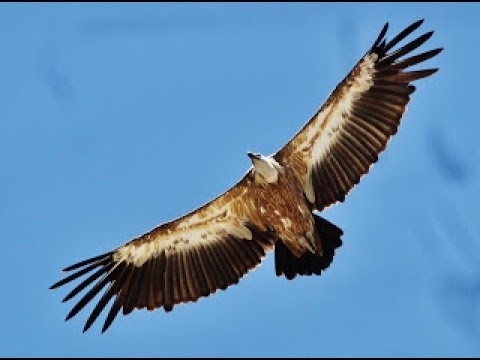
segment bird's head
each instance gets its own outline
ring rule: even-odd
[[[278,177],[278,168],[280,165],[270,156],[264,156],[258,153],[247,152],[247,154],[251,160],[253,165],[254,172],[262,177],[265,181],[269,183],[273,183],[277,181]]]

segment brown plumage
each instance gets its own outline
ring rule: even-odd
[[[410,82],[433,74],[437,69],[404,71],[409,67],[425,61],[438,54],[443,49],[436,49],[406,58],[402,58],[428,40],[433,32],[428,32],[394,51],[396,45],[421,25],[423,19],[412,24],[387,43],[385,36],[389,24],[384,26],[375,42],[312,118],[281,150],[269,157],[249,153],[253,166],[239,182],[223,194],[198,209],[175,220],[162,224],[149,232],[109,252],[77,263],[63,270],[73,273],[50,287],[56,288],[87,275],[63,300],[69,300],[85,290],[86,292],[67,315],[67,320],[74,316],[103,289],[103,294],[86,321],[84,332],[89,328],[112,299],[113,303],[107,313],[102,332],[107,329],[120,311],[124,314],[143,308],[151,310],[161,307],[170,312],[176,304],[195,301],[238,282],[249,271],[259,265],[268,251],[275,249],[276,275],[292,279],[297,275],[320,275],[332,262],[336,250],[342,243],[342,230],[321,217],[313,213],[344,199],[346,195],[377,160],[392,135],[396,133],[410,96],[416,90]]]

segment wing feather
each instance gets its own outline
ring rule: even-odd
[[[175,303],[174,300],[174,288],[173,284],[174,280],[173,276],[172,261],[173,255],[167,254],[166,256],[166,260],[165,275],[163,279],[163,307],[167,312],[172,310]]]
[[[391,136],[395,134],[410,98],[415,89],[411,82],[431,75],[439,69],[427,69],[408,71],[403,70],[432,58],[444,49],[438,48],[404,58],[432,37],[433,31],[425,33],[395,50],[396,46],[422,24],[424,20],[419,20],[407,27],[390,41],[385,38],[388,27],[387,22],[370,49],[356,65],[343,81],[339,83],[325,103],[305,126],[282,148],[274,156],[279,163],[289,168],[302,185],[306,196],[316,210],[321,210],[338,201],[343,201],[346,195],[377,160],[379,155],[385,148]]]
[[[164,300],[163,301],[164,287],[164,278],[166,270],[166,258],[165,251],[162,251],[158,257],[149,260],[155,262],[155,277],[153,277],[154,280],[152,281],[153,287],[153,292],[154,306],[152,310],[159,307],[163,306]]]
[[[195,273],[193,269],[192,264],[190,253],[187,251],[183,251],[183,255],[185,270],[185,276],[187,284],[188,292],[188,298],[192,299],[192,301],[196,301],[200,296],[196,283]],[[185,301],[187,301],[186,298]]]
[[[149,261],[145,264],[145,268],[144,277],[140,282],[139,296],[138,305],[141,309],[148,306],[149,299],[150,285],[152,281],[152,267],[153,261]]]

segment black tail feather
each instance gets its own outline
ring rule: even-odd
[[[275,259],[276,275],[280,276],[284,275],[287,279],[291,280],[297,275],[320,275],[322,270],[325,270],[331,263],[335,254],[335,249],[342,245],[341,235],[343,235],[343,231],[333,224],[319,216],[313,214],[315,219],[316,229],[322,244],[323,256],[316,255],[308,251],[303,254],[300,258],[295,257],[288,249],[281,240],[276,243],[275,248]]]

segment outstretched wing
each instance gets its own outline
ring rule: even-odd
[[[422,19],[407,27],[391,40],[387,42],[385,36],[388,26],[387,22],[372,46],[343,81],[339,83],[326,102],[313,117],[296,135],[293,139],[274,155],[275,159],[284,166],[289,167],[303,186],[306,196],[315,208],[320,211],[333,203],[344,200],[345,196],[378,159],[378,155],[384,150],[388,141],[396,132],[411,96],[415,89],[411,82],[435,73],[438,69],[403,71],[407,68],[431,58],[443,50],[439,48],[406,58],[404,56],[416,49],[431,37],[434,31],[428,32],[394,51],[394,47],[422,24]]]
[[[202,207],[174,221],[166,223],[112,251],[77,263],[64,269],[64,271],[76,271],[50,287],[53,289],[71,282],[84,275],[89,275],[66,296],[63,301],[69,300],[88,287],[91,287],[67,315],[66,320],[74,316],[105,287],[107,287],[85,324],[84,331],[88,329],[107,305],[110,300],[114,300],[103,326],[102,333],[107,329],[122,307],[124,315],[136,308],[140,309],[145,307],[150,310],[161,307],[170,312],[175,304],[193,301],[237,283],[242,276],[259,264],[267,251],[272,249],[275,239],[272,233],[260,223],[253,201],[249,201],[253,191],[248,173],[237,185]]]

